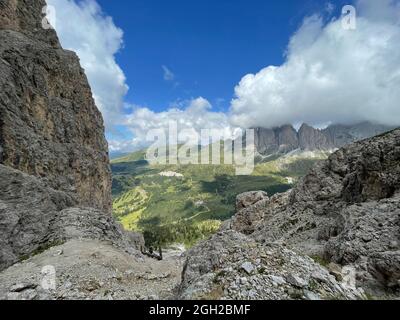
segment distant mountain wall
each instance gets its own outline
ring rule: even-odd
[[[292,125],[286,125],[272,129],[260,128],[255,128],[255,140],[256,150],[262,155],[281,154],[285,154],[298,149],[306,151],[323,150],[331,150],[340,148],[346,145],[384,133],[394,129],[394,127],[374,124],[366,122],[353,125],[332,125],[322,130],[314,128],[304,123],[297,132]]]

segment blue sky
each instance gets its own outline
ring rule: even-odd
[[[288,124],[296,125],[304,122],[317,127],[332,123],[349,124],[366,121],[390,125],[400,125],[400,89],[400,0],[229,0],[114,0],[47,0],[48,4],[55,7],[56,15],[55,27],[63,47],[77,53],[91,85],[94,98],[105,120],[106,134],[112,152],[128,152],[146,146],[146,135],[151,129],[166,129],[170,121],[177,121],[180,129],[220,129],[229,134],[237,128],[272,127]],[[354,15],[342,15],[343,6],[353,4]],[[345,25],[350,20],[355,24]]]
[[[216,110],[228,110],[234,92],[234,88],[244,75],[257,72],[268,65],[280,65],[285,60],[283,56],[290,37],[299,27],[305,16],[325,10],[328,2],[317,0],[277,0],[273,1],[261,0],[146,0],[120,1],[98,0],[106,15],[113,17],[115,24],[124,31],[124,47],[117,55],[117,61],[125,73],[130,89],[126,97],[127,102],[150,107],[156,111],[164,110],[173,102],[202,96],[207,98]],[[171,81],[164,81],[162,65],[173,73],[174,77]],[[330,1],[338,12],[346,1]]]

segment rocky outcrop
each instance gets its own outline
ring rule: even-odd
[[[0,30],[5,30],[14,31],[27,37],[37,39],[38,41],[46,43],[56,48],[61,48],[56,34],[53,29],[47,29],[43,28],[42,23],[44,18],[43,13],[43,9],[46,4],[43,0],[32,1],[30,0],[0,0]]]
[[[377,125],[367,122],[362,123],[350,126],[338,125],[332,125],[323,130],[316,129],[304,123],[297,132],[292,126],[288,125],[272,129],[259,128],[255,129],[255,145],[258,153],[265,156],[277,154],[286,154],[295,150],[310,151],[331,151],[342,147],[351,143],[375,136],[394,129],[395,128],[382,125]]]
[[[252,234],[263,220],[264,217],[263,206],[264,208],[269,201],[268,193],[261,191],[254,192],[250,192],[242,194],[237,197],[236,206],[236,215],[232,218],[230,227],[234,230],[244,234]]]
[[[110,242],[116,247],[131,251],[143,244],[143,238],[138,235],[127,235],[111,218],[111,175],[102,117],[94,102],[89,84],[76,54],[62,49],[54,30],[43,28],[43,9],[46,4],[45,0],[0,0],[0,247],[0,270],[60,243],[73,239],[90,239]]]
[[[240,241],[236,241],[236,250],[246,255],[252,254],[250,249],[240,244],[255,241],[255,245],[270,245],[285,246],[293,251],[308,255],[324,265],[333,264],[344,270],[354,270],[354,282],[357,287],[361,287],[373,295],[382,296],[400,296],[400,275],[399,271],[400,251],[400,128],[383,135],[349,145],[332,154],[328,160],[317,165],[308,175],[301,179],[294,189],[284,194],[279,194],[269,198],[265,196],[261,202],[258,193],[248,193],[238,198],[239,203],[243,197],[246,204],[230,222],[225,224],[220,235],[196,247],[191,254],[200,256],[204,260],[218,261],[219,257],[207,254],[228,245],[229,229],[245,234]],[[210,266],[206,263],[201,266],[194,260],[189,261],[184,273],[184,288],[190,288],[196,280],[191,270],[196,270],[198,276],[214,276],[213,268],[217,263]],[[232,261],[225,264],[224,268],[230,268]],[[187,289],[183,289],[183,296],[187,294]],[[224,281],[223,291],[227,288]],[[211,251],[210,246],[217,248]],[[333,274],[338,275],[337,269]]]
[[[255,131],[255,143],[256,149],[260,154],[264,155],[268,155],[278,153],[282,153],[282,154],[290,152],[298,148],[298,139],[296,130],[290,125],[286,125],[281,127],[272,129],[256,128]]]
[[[95,105],[87,79],[75,53],[63,50],[60,45],[54,30],[42,28],[42,9],[46,4],[44,0],[35,1],[23,0],[0,0],[0,163],[42,179],[53,189],[66,192],[73,196],[80,205],[111,212],[111,176],[108,155],[108,148],[104,133],[103,119]]]
[[[139,250],[144,242],[143,237],[123,231],[121,226],[115,222],[111,215],[100,210],[89,208],[79,208],[78,200],[67,193],[55,190],[45,184],[38,178],[23,173],[17,170],[0,165],[0,270],[4,269],[12,264],[51,247],[72,239],[91,239],[109,242],[115,246],[124,250]]]
[[[188,253],[188,258],[184,267],[183,279],[180,289],[180,299],[192,299],[213,300],[217,299],[240,300],[276,300],[301,299],[305,300],[342,299],[360,299],[364,298],[362,290],[356,289],[349,278],[344,277],[339,281],[330,272],[308,257],[296,253],[278,244],[262,244],[234,231],[224,231],[195,247]]]
[[[124,231],[111,215],[111,177],[102,116],[95,105],[88,82],[75,53],[62,50],[54,30],[42,28],[44,0],[0,0],[0,299],[34,300],[39,299],[108,299],[119,298],[128,299],[147,298],[156,292],[143,278],[151,276],[167,283],[156,286],[169,293],[177,281],[175,264],[171,264],[175,275],[160,273],[164,266],[157,266],[156,274],[145,274],[145,269],[155,272],[152,261],[145,260],[139,251],[144,244],[143,235]],[[49,276],[53,276],[52,287],[48,287]],[[47,274],[46,268],[53,270],[55,274]]]
[[[354,265],[358,271],[358,280],[360,284],[378,291],[399,290],[400,286],[398,270],[394,267],[400,256],[400,245],[399,241],[400,223],[400,129],[387,134],[347,146],[333,154],[327,161],[315,167],[307,176],[303,178],[293,190],[284,195],[278,196],[280,203],[264,211],[265,216],[263,225],[252,236],[260,241],[283,242],[310,255],[317,255],[323,259],[345,265]]]

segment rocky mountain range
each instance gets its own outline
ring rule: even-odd
[[[111,215],[110,169],[102,117],[95,105],[87,79],[76,55],[62,49],[54,31],[42,28],[44,0],[0,0],[0,299],[23,300],[58,299],[224,299],[364,299],[374,297],[399,298],[400,291],[400,129],[341,148],[326,161],[318,165],[289,192],[271,197],[263,192],[253,192],[237,196],[237,215],[225,224],[217,234],[196,246],[183,256],[177,252],[166,253],[163,262],[145,257],[138,249],[144,244],[142,235],[124,231]],[[304,149],[326,145],[319,134],[305,126],[301,134],[287,126],[271,134],[260,134],[259,144],[265,146],[265,150],[290,150],[304,145]],[[333,141],[345,141],[337,135],[342,129],[332,130]]]
[[[291,125],[286,125],[272,129],[258,128],[255,129],[255,146],[259,154],[266,156],[276,154],[286,154],[295,150],[310,151],[332,151],[354,142],[372,137],[394,129],[394,127],[363,122],[355,125],[331,125],[324,129],[316,129],[304,123],[298,131]]]

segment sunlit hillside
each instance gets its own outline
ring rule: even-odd
[[[143,232],[148,244],[157,244],[184,243],[188,246],[218,230],[222,221],[230,218],[235,212],[235,199],[238,194],[253,190],[262,190],[272,194],[286,191],[318,161],[326,157],[325,153],[301,154],[261,159],[259,156],[253,175],[249,176],[236,176],[234,167],[230,165],[150,165],[145,159],[145,154],[142,150],[112,161],[113,180],[114,214],[121,222],[126,229]]]

